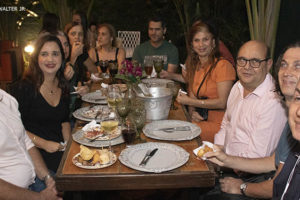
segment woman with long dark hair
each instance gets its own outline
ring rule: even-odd
[[[49,35],[38,38],[35,46],[35,50],[32,56],[29,68],[25,73],[23,79],[13,87],[12,92],[19,104],[19,108],[24,126],[29,136],[33,142],[39,149],[46,164],[49,169],[56,172],[62,156],[65,142],[69,140],[71,134],[71,130],[69,120],[69,88],[68,83],[64,76],[63,66],[64,56],[64,52],[61,43],[57,37]]]

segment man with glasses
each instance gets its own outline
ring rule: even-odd
[[[285,110],[282,105],[280,98],[275,90],[274,80],[269,72],[273,62],[269,58],[267,46],[263,43],[258,41],[248,41],[239,50],[236,62],[237,64],[237,73],[240,80],[234,85],[229,95],[227,103],[227,109],[224,116],[220,130],[215,136],[215,143],[228,155],[246,158],[261,158],[271,156],[275,149],[280,138],[283,129],[287,120]],[[248,173],[233,169],[228,169],[222,174],[226,177],[242,178],[248,182],[260,182],[272,177],[274,173],[256,174]],[[204,199],[252,199],[247,197],[236,194],[220,193],[220,189],[224,191],[228,185],[221,183],[225,179],[221,179],[220,184],[213,190],[206,194]],[[238,186],[242,195],[248,185],[239,183]]]
[[[220,131],[215,136],[215,144],[222,146],[227,154],[250,158],[255,158],[268,156],[272,154],[278,142],[286,121],[287,120],[285,111],[275,90],[274,80],[268,72],[272,66],[272,59],[268,59],[268,48],[264,43],[257,41],[249,41],[240,48],[237,58],[237,72],[239,80],[233,87],[230,93],[227,103],[227,109],[223,119]]]

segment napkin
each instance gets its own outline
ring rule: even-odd
[[[194,154],[197,156],[198,151],[202,148],[204,148],[205,145],[213,149],[214,153],[216,151],[213,147],[213,144],[212,143],[207,141],[204,141],[202,142],[203,144],[197,148],[193,150]],[[202,156],[204,157],[201,157],[202,160],[206,160],[206,157]]]
[[[185,64],[181,64],[179,65],[183,68],[182,69],[186,71],[186,67]]]
[[[110,120],[111,119],[114,119],[116,116],[117,115],[113,112],[112,111],[109,115]]]
[[[139,87],[142,91],[145,97],[146,96],[150,96],[151,95],[148,88],[144,85],[146,84],[141,83],[137,85],[139,86]]]
[[[97,124],[98,123],[94,120],[91,121],[91,122],[85,125],[82,129],[84,131],[88,131],[93,129],[93,128],[98,126],[101,127],[101,125]]]
[[[98,77],[93,73],[91,75],[91,79],[94,81],[99,81],[103,79],[99,77]]]
[[[60,142],[60,145],[64,146],[63,147],[63,148],[58,151],[65,151],[67,143],[67,141],[64,142]]]
[[[104,88],[108,88],[108,84],[102,83],[101,82],[101,87]]]

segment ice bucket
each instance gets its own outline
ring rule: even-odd
[[[145,96],[142,94],[137,94],[137,97],[142,99],[144,102],[146,113],[146,119],[147,121],[160,120],[167,119],[168,117],[171,104],[172,100],[172,94],[170,89],[169,88],[159,87],[152,87],[148,89],[151,95],[152,96]]]

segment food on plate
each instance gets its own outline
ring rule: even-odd
[[[200,148],[197,154],[198,157],[203,157],[204,154],[208,152],[212,152],[213,150],[213,148],[211,148],[205,144],[202,148]]]
[[[80,145],[80,156],[82,159],[87,161],[92,159],[94,155],[96,152],[96,151],[82,145]]]
[[[91,149],[85,146],[81,145],[80,146],[80,151],[79,156],[75,158],[80,163],[85,166],[94,166],[98,164],[98,163],[102,165],[107,164],[110,162],[110,152],[106,149],[99,150]]]
[[[96,126],[94,127],[93,127],[90,129],[84,132],[84,137],[88,138],[89,139],[95,139],[93,138],[97,137],[101,135],[104,135],[105,131],[104,133],[104,129],[103,131],[100,126]]]

